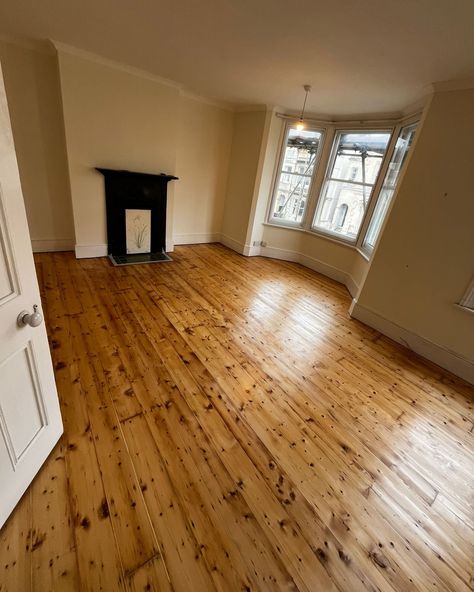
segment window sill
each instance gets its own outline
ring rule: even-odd
[[[292,230],[302,232],[306,232],[305,229],[298,225],[283,224],[271,222],[264,222],[263,225],[266,226],[274,228],[289,230]]]
[[[368,262],[370,262],[370,260],[371,256],[361,249],[362,248],[356,247],[358,254]]]
[[[324,238],[340,245],[348,246],[354,249],[358,248],[357,247],[357,241],[350,241],[352,240],[342,238],[342,236],[335,233],[327,232],[322,231],[324,230],[319,230],[315,228],[310,228],[307,232],[313,235]]]

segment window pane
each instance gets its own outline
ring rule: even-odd
[[[357,235],[365,210],[364,203],[368,201],[370,194],[371,186],[355,184],[337,181],[328,181],[325,186],[323,202],[323,206],[318,218],[318,227],[332,233],[341,234],[349,238],[355,239]]]
[[[285,221],[301,223],[306,208],[312,177],[317,159],[322,133],[314,130],[305,130],[299,131],[294,128],[289,128],[286,139],[286,144],[280,172],[275,190],[271,215],[272,221]]]
[[[328,174],[320,196],[313,225],[313,227],[327,232],[343,236],[350,240],[355,240],[357,236],[375,184],[390,138],[390,132],[386,131],[372,132],[340,132],[336,137],[334,146],[333,164]]]
[[[394,150],[391,161],[387,170],[377,203],[375,208],[363,243],[363,249],[369,252],[373,250],[387,212],[399,178],[401,170],[414,138],[416,129],[416,124],[402,129]]]
[[[373,185],[377,177],[390,137],[390,133],[345,133],[339,134],[336,156],[330,177],[335,179],[365,183]]]

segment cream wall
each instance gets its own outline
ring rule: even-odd
[[[284,126],[282,119],[276,116],[276,109],[268,109],[266,113],[265,122],[259,158],[259,163],[257,171],[257,176],[246,239],[247,244],[252,245],[259,243],[263,240],[264,228],[263,224],[265,221],[268,208],[269,197],[272,191],[274,175],[277,166]]]
[[[219,241],[222,224],[233,127],[233,112],[184,94],[180,97],[179,106],[176,169],[176,175],[180,178],[175,187],[174,214],[173,232],[175,244]]]
[[[319,271],[345,284],[352,293],[352,268],[356,253],[355,249],[342,243],[338,242],[308,232],[303,234],[302,248],[302,252],[306,257],[315,262],[315,269],[317,264],[321,265]]]
[[[474,89],[435,93],[397,195],[396,199],[355,308],[355,315],[369,322],[371,312],[374,322],[389,322],[393,333],[398,327],[406,342],[414,335],[426,340],[425,347],[434,346],[463,360],[474,363],[474,315],[455,306],[472,278],[474,267],[474,171],[473,166],[474,144]],[[416,337],[408,344],[416,349]]]
[[[365,280],[365,278],[370,268],[370,261],[363,255],[358,251],[356,251],[353,260],[350,272],[350,274],[354,283],[358,288],[362,286]]]
[[[22,186],[32,245],[34,251],[74,249],[74,231],[67,165],[58,70],[56,56],[51,52],[41,51],[0,41],[0,58],[2,65]]]
[[[352,275],[354,262],[357,254],[354,249],[341,243],[335,242],[307,231],[301,230],[282,228],[272,225],[265,224],[263,228],[263,241],[265,246],[260,249],[260,253],[266,256],[298,262],[340,282],[346,285],[352,295],[356,294],[357,284]]]
[[[266,111],[237,112],[234,115],[234,127],[225,205],[222,229],[222,241],[237,250],[244,251],[250,215],[255,189],[261,148],[266,118]]]
[[[263,235],[263,239],[266,244],[268,254],[270,249],[274,249],[277,256],[278,249],[282,251],[281,258],[284,258],[285,252],[295,251],[328,267],[328,276],[330,272],[329,267],[334,270],[332,277],[339,279],[335,276],[339,272],[342,274],[350,274],[355,256],[354,249],[341,243],[336,242],[303,230],[297,230],[282,228],[272,225],[265,225]],[[338,281],[343,281],[343,277]]]
[[[78,256],[97,256],[106,254],[106,220],[103,176],[95,171],[95,167],[173,174],[176,170],[176,151],[179,90],[175,87],[162,84],[152,79],[72,54],[60,51],[59,60],[68,160],[76,237],[76,252]],[[168,220],[173,220],[173,200],[174,182],[170,182],[168,189]],[[167,230],[167,244],[172,243],[171,230]]]
[[[263,228],[262,241],[267,244],[267,249],[275,249],[275,255],[278,255],[277,250],[292,252],[300,252],[304,231],[269,225],[265,225]],[[283,258],[284,253],[283,253],[281,258]]]

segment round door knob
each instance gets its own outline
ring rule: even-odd
[[[33,309],[33,313],[29,313],[28,311],[23,311],[19,314],[17,318],[17,322],[18,326],[22,327],[26,325],[30,325],[32,327],[36,327],[40,325],[43,321],[43,317],[39,311],[38,313],[38,306],[34,304]]]

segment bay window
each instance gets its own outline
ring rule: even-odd
[[[414,116],[401,122],[379,122],[374,128],[359,126],[343,128],[344,123],[316,122],[305,129],[299,131],[291,121],[286,125],[267,218],[268,223],[312,233],[341,242],[358,249],[365,257],[370,257],[382,228],[409,152],[414,140],[417,124]],[[322,145],[325,138],[329,145]]]

